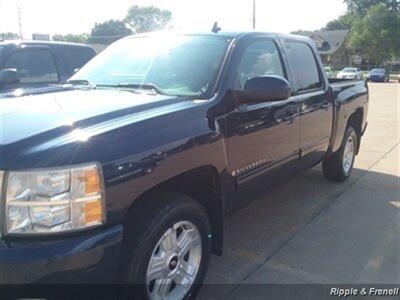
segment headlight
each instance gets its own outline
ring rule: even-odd
[[[88,165],[69,168],[46,170],[8,172],[5,177],[5,230],[7,234],[44,234],[71,231],[87,228],[103,224],[105,219],[103,184],[101,170],[97,164]]]

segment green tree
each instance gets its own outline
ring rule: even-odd
[[[110,44],[118,39],[128,35],[132,34],[132,30],[126,26],[125,22],[118,20],[111,20],[101,23],[96,23],[94,27],[91,32],[90,41],[94,43],[106,44]]]
[[[364,17],[357,20],[354,24],[351,31],[349,39],[349,46],[353,48],[371,63],[378,64],[395,57],[400,57],[400,14],[383,4],[379,4],[370,8]]]
[[[88,41],[88,35],[86,34],[72,34],[62,35],[59,34],[52,36],[52,40],[56,41],[60,41],[78,43],[87,43]]]
[[[347,29],[347,30],[351,28],[354,21],[355,21],[356,17],[353,13],[349,13],[349,12],[342,16],[341,16],[338,18],[327,23],[323,30],[333,31],[331,30],[343,30]]]
[[[168,10],[163,10],[159,8],[152,6],[148,6],[142,7],[135,5],[130,8],[126,17],[125,21],[132,29],[136,33],[140,33],[154,31],[164,29],[168,24],[171,20],[173,14]]]
[[[370,9],[378,4],[383,6],[389,10],[393,12],[400,12],[400,0],[343,0],[343,2],[347,4],[347,12],[342,16],[338,18],[327,23],[323,30],[332,30],[351,29],[354,23],[361,18],[365,17]]]
[[[389,10],[393,11],[394,12],[399,12],[400,10],[400,1],[398,0],[344,0],[344,3],[346,3],[348,8],[348,11],[359,16],[364,17],[371,8],[379,4],[382,5]]]

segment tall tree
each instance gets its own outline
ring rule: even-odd
[[[379,4],[391,11],[399,13],[400,11],[400,0],[343,0],[343,2],[347,4],[347,12],[342,16],[327,23],[323,30],[332,30],[351,29],[354,23],[361,18],[365,17],[370,9],[375,6]]]
[[[378,64],[395,57],[400,57],[400,13],[394,11],[383,4],[378,4],[369,9],[364,17],[357,20],[354,24],[351,31],[349,39],[349,45],[360,53],[363,57],[368,59],[370,63]]]
[[[346,3],[348,8],[348,11],[362,17],[366,15],[369,10],[374,6],[379,4],[394,12],[399,12],[400,10],[400,1],[398,0],[344,0],[344,3]]]
[[[142,7],[135,5],[130,8],[126,17],[125,21],[132,29],[136,33],[140,33],[147,32],[164,29],[168,24],[171,20],[173,14],[168,10],[163,10],[159,8],[152,6],[146,6]]]
[[[106,44],[110,44],[118,39],[128,35],[132,34],[132,30],[126,26],[125,22],[118,20],[111,20],[101,23],[96,23],[94,27],[91,32],[90,41],[94,43]]]
[[[347,30],[351,28],[354,21],[355,21],[356,17],[353,13],[348,12],[344,15],[343,15],[338,18],[327,23],[323,30],[333,31],[331,30],[342,30],[347,29]]]

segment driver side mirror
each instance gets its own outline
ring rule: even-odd
[[[0,71],[0,84],[15,84],[20,82],[21,78],[19,74],[16,69],[4,69]]]
[[[280,76],[271,75],[267,76],[264,76],[252,78],[247,80],[245,84],[244,90],[235,90],[236,98],[239,103],[237,104],[258,103],[265,102],[280,101],[288,99],[291,95],[291,90],[289,82],[284,78]]]

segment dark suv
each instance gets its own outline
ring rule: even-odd
[[[89,46],[80,44],[57,42],[23,41],[6,41],[0,43],[0,92],[8,91],[20,88],[43,87],[52,84],[63,83],[80,68],[96,55],[94,49]]]

